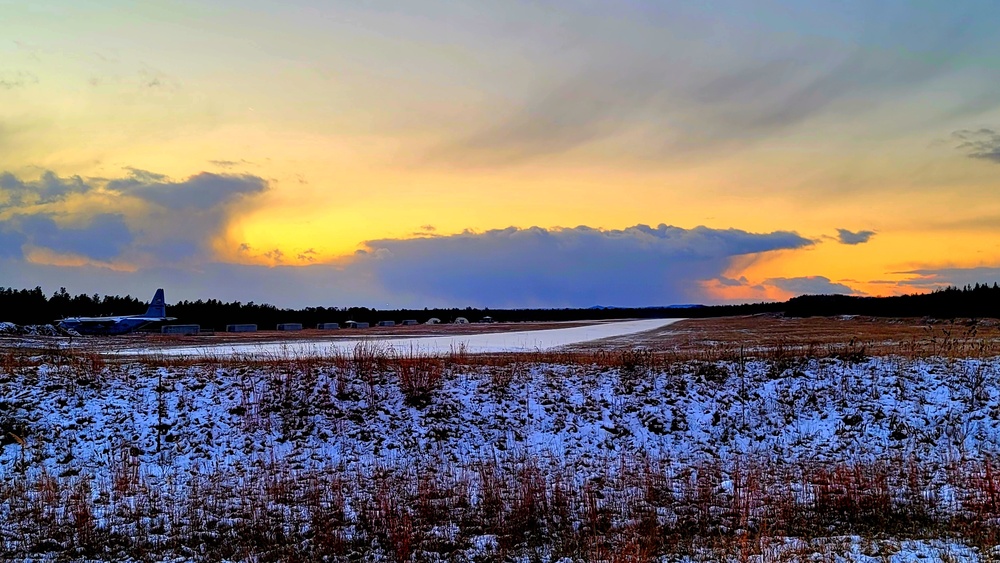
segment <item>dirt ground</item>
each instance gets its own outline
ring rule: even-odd
[[[628,347],[639,347],[662,352],[691,352],[747,350],[754,351],[782,349],[800,353],[808,350],[820,354],[849,347],[862,348],[869,354],[888,354],[945,355],[956,354],[991,355],[1000,353],[1000,322],[996,319],[958,319],[951,321],[922,318],[883,318],[855,316],[793,318],[767,314],[761,315],[682,320],[654,331],[585,343],[573,348],[580,351]]]
[[[732,354],[741,349],[751,353],[774,350],[823,355],[842,352],[846,347],[870,354],[947,355],[1000,355],[1000,321],[993,319],[958,319],[951,321],[922,318],[880,318],[856,316],[789,318],[778,315],[758,315],[682,320],[653,331],[583,343],[569,347],[572,352],[641,348],[659,352],[686,354]],[[141,333],[111,337],[73,337],[71,344],[75,349],[99,351],[142,346],[152,348],[182,344],[261,343],[364,338],[385,339],[544,330],[582,326],[615,321],[581,321],[573,322],[421,325],[332,330],[307,329],[293,332],[261,331],[250,333],[216,333],[212,335],[190,336]],[[0,348],[47,348],[67,346],[69,339],[48,337],[0,338]]]

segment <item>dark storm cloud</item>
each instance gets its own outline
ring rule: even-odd
[[[370,252],[359,256],[352,268],[370,268],[388,293],[409,295],[418,302],[497,306],[589,306],[601,303],[640,306],[683,302],[700,297],[699,281],[719,276],[734,256],[810,246],[813,242],[789,231],[758,234],[737,230],[719,230],[702,227],[685,229],[663,225],[655,227],[640,225],[622,230],[605,231],[587,227],[551,230],[539,228],[498,230],[419,239],[369,241]]]
[[[841,244],[852,245],[857,245],[867,243],[876,233],[873,231],[862,230],[862,231],[855,232],[845,229],[837,229],[838,233],[838,239]]]
[[[735,255],[805,247],[813,243],[797,234],[784,232],[757,234],[736,230],[690,229],[662,226],[654,228],[641,225],[623,230],[605,231],[584,227],[569,229],[510,229],[418,239],[371,241],[368,252],[358,252],[348,263],[266,267],[205,262],[197,265],[195,276],[189,266],[166,262],[131,272],[115,272],[90,266],[73,269],[74,291],[103,291],[109,285],[142,294],[151,286],[175,286],[168,299],[217,297],[225,300],[266,301],[285,306],[338,306],[359,305],[383,307],[468,306],[587,306],[605,304],[642,306],[706,300],[698,282],[720,275]],[[65,277],[67,269],[19,262],[9,283],[34,280],[28,288],[46,279],[52,287],[70,286]]]
[[[1000,133],[992,129],[983,128],[978,130],[962,130],[954,132],[953,135],[960,143],[957,148],[967,154],[970,158],[988,160],[993,162],[1000,163]]]
[[[266,190],[269,184],[260,177],[246,175],[227,175],[202,172],[183,181],[172,181],[161,175],[140,170],[131,170],[131,177],[108,182],[107,189],[145,201],[154,205],[138,225],[142,235],[136,242],[135,250],[143,254],[155,256],[157,261],[171,263],[192,259],[207,260],[211,252],[207,245],[224,226],[233,210],[232,205]]]
[[[268,267],[213,263],[209,258],[194,263],[178,259],[160,259],[133,272],[113,271],[91,265],[72,268],[73,291],[105,291],[108,286],[143,294],[149,287],[172,286],[169,299],[218,297],[227,300],[270,302],[285,306],[329,306],[420,307],[435,306],[584,307],[599,304],[642,306],[711,301],[702,286],[704,281],[719,278],[737,255],[806,248],[814,243],[792,232],[755,233],[736,230],[637,226],[626,229],[607,231],[586,227],[567,229],[508,229],[425,238],[370,241],[367,252],[357,252],[349,261],[332,264]],[[70,269],[23,262],[17,254],[2,254],[0,263],[17,264],[8,283],[32,286],[44,281],[55,288],[72,285],[65,278]],[[95,250],[84,244],[72,248],[60,242],[62,250]],[[167,243],[167,250],[177,248],[184,240]],[[110,246],[100,249],[106,257],[115,251]],[[0,230],[0,238],[21,235]],[[108,220],[105,233],[110,233],[112,221]],[[745,284],[745,280],[732,280],[735,285]],[[44,224],[34,230],[47,232]],[[814,281],[809,289],[822,287]],[[143,244],[134,240],[131,249]]]

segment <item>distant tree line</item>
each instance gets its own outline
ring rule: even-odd
[[[888,297],[864,297],[840,295],[807,295],[793,298],[782,304],[781,311],[790,316],[822,316],[851,314],[884,317],[906,317],[963,318],[1000,317],[1000,286],[995,281],[992,286],[978,283],[961,288],[950,287],[925,294],[916,294]]]
[[[182,324],[198,324],[204,329],[224,330],[227,324],[246,323],[257,324],[260,329],[272,329],[279,323],[301,323],[307,327],[326,322],[344,323],[349,320],[373,323],[385,320],[399,322],[410,319],[423,323],[433,317],[446,323],[462,317],[474,323],[488,316],[497,322],[598,320],[625,318],[696,318],[767,313],[782,313],[788,316],[824,316],[853,314],[870,316],[955,318],[1000,317],[1000,287],[997,283],[941,289],[930,293],[888,297],[864,297],[841,295],[804,295],[780,302],[711,306],[627,308],[550,309],[501,309],[453,308],[381,310],[362,307],[310,307],[302,309],[281,309],[269,304],[226,302],[214,299],[179,302],[168,306],[167,313]],[[40,288],[18,289],[0,287],[0,320],[23,324],[45,324],[64,317],[142,314],[146,309],[147,302],[130,296],[70,295],[64,287],[47,297]]]
[[[382,310],[363,307],[309,307],[297,310],[281,309],[265,304],[232,302],[227,303],[211,299],[206,301],[182,301],[166,309],[170,316],[178,317],[178,322],[198,324],[203,328],[225,329],[226,324],[248,323],[257,324],[260,329],[273,329],[279,323],[301,323],[306,327],[314,327],[320,323],[340,323],[342,327],[347,321],[368,322],[373,325],[381,321],[393,321],[398,324],[405,320],[415,320],[421,324],[434,317],[445,323],[450,323],[461,317],[471,322],[478,322],[489,316],[497,322],[542,321],[564,321],[593,319],[684,317],[682,314],[668,315],[669,309],[514,309],[496,310],[471,308],[437,308]]]
[[[79,294],[73,297],[62,287],[50,297],[46,297],[40,287],[19,290],[0,287],[0,322],[12,322],[18,324],[48,324],[65,317],[72,316],[124,315],[144,313],[146,309],[146,302],[130,296],[107,296]]]

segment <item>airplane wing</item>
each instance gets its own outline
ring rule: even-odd
[[[106,325],[109,326],[122,321],[125,317],[98,317],[90,318],[82,317],[80,318],[72,318],[60,319],[66,321],[70,321],[89,326],[102,326]]]

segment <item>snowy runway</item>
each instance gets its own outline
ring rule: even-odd
[[[499,333],[391,339],[336,339],[244,344],[224,344],[197,346],[181,346],[151,349],[125,349],[111,352],[118,355],[132,355],[153,353],[166,356],[207,356],[211,357],[228,356],[270,355],[315,356],[350,352],[360,343],[375,343],[395,351],[432,355],[461,350],[470,353],[542,351],[580,343],[654,330],[683,319],[647,319],[643,320],[608,322],[571,328]]]

